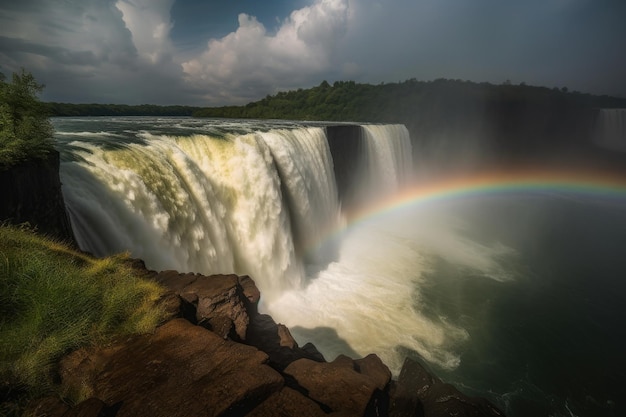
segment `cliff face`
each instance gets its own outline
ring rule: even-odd
[[[69,242],[74,243],[74,237],[66,211],[61,188],[59,173],[60,157],[58,151],[52,151],[47,159],[41,159],[26,161],[5,170],[0,170],[0,191],[2,198],[0,205],[0,220],[13,224],[27,223],[41,233]]]
[[[356,202],[350,192],[355,182],[358,181],[359,169],[359,155],[362,151],[363,145],[362,131],[360,125],[337,125],[335,126],[327,126],[326,130],[329,146],[333,161],[333,165],[338,193],[344,209],[350,209]]]

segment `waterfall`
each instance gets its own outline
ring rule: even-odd
[[[377,198],[396,193],[401,186],[406,184],[410,177],[412,168],[411,159],[412,152],[408,130],[404,125],[364,125],[365,155],[366,164],[363,175],[369,178],[363,183],[371,190],[370,194]]]
[[[597,115],[594,136],[594,143],[605,148],[617,151],[626,152],[626,109],[600,109]]]
[[[106,132],[62,132],[58,134],[64,159],[61,172],[70,219],[81,249],[102,257],[125,250],[144,260],[148,267],[156,270],[171,269],[188,272],[249,274],[254,278],[267,300],[291,289],[299,289],[307,278],[306,267],[315,263],[318,270],[333,260],[333,254],[320,251],[318,244],[345,223],[335,179],[334,162],[325,128],[300,126],[291,128],[222,130],[193,127],[193,134],[188,130],[171,132],[159,127],[149,128],[145,122],[133,130],[132,123]],[[405,126],[363,126],[363,152],[356,156],[362,169],[359,184],[353,184],[370,197],[396,191],[408,177],[410,169],[410,141]]]

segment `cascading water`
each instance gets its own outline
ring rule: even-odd
[[[71,218],[80,247],[99,256],[126,250],[145,260],[148,266],[155,269],[171,268],[208,274],[232,272],[254,276],[266,299],[291,288],[299,288],[304,278],[304,264],[325,264],[334,255],[318,244],[343,225],[330,151],[324,127],[302,127],[233,131],[227,127],[210,126],[210,134],[170,132],[158,128],[146,129],[114,124],[101,132],[60,132],[65,144],[63,171],[64,190]],[[354,156],[363,168],[357,186],[371,197],[395,192],[410,175],[410,141],[406,128],[396,125],[384,126],[364,125],[362,154]]]
[[[136,132],[131,141],[124,141],[114,133],[103,143],[96,145],[90,140],[73,140],[67,145],[72,161],[64,163],[62,172],[68,208],[80,248],[100,256],[126,250],[145,260],[148,266],[155,269],[173,269],[206,273],[239,273],[254,276],[266,299],[289,288],[298,288],[303,278],[302,255],[325,235],[339,226],[341,220],[330,154],[323,127],[279,129],[243,134],[224,133],[221,137],[198,134],[185,136]]]
[[[595,124],[594,143],[602,147],[613,150],[622,152],[626,152],[626,109],[599,109],[597,115]]]

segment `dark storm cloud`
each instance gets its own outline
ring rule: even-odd
[[[521,2],[490,0],[301,0],[220,2],[193,0],[30,0],[0,4],[0,66],[5,73],[24,67],[46,84],[45,98],[55,100],[136,103],[180,103],[217,105],[252,101],[275,91],[316,85],[323,80],[352,80],[379,83],[414,78],[426,80],[444,77],[498,83],[506,81],[568,88],[585,92],[626,95],[626,3],[622,0],[532,0]]]
[[[18,61],[19,57],[25,54],[30,54],[48,57],[50,60],[67,65],[94,65],[98,62],[92,51],[72,51],[62,47],[50,46],[31,42],[19,39],[0,36],[0,54],[3,62],[8,62],[5,60]]]

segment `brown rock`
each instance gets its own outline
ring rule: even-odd
[[[108,408],[105,403],[98,399],[93,397],[83,401],[63,415],[63,417],[101,417],[109,415],[115,415],[115,407]]]
[[[267,400],[262,403],[246,416],[251,417],[319,417],[328,415],[321,409],[319,405],[304,395],[292,389],[285,387],[280,391],[271,395]]]
[[[60,360],[58,372],[63,383],[61,391],[64,397],[76,400],[79,399],[93,397],[94,391],[95,380],[97,376],[107,365],[115,353],[124,348],[124,343],[129,340],[120,340],[108,346],[95,348],[91,347],[82,348],[67,355]]]
[[[280,340],[279,345],[291,349],[299,347],[297,343],[291,334],[288,328],[284,325],[279,323],[277,326],[277,333]]]
[[[355,365],[358,372],[369,377],[376,383],[379,390],[384,390],[388,385],[391,380],[391,373],[389,369],[376,354],[371,354],[361,359],[354,360]]]
[[[225,338],[229,337],[239,340],[245,340],[248,326],[250,319],[246,305],[250,305],[255,298],[254,283],[249,277],[241,278],[236,275],[219,275],[205,276],[198,274],[180,274],[174,271],[164,271],[155,276],[156,280],[180,296],[188,305],[192,306],[193,314],[192,320]],[[240,283],[241,281],[245,285],[245,289]]]
[[[28,416],[47,417],[61,417],[69,410],[69,406],[62,401],[58,397],[54,397],[45,397],[31,402],[24,411],[24,415]],[[1,412],[6,410],[0,410]]]
[[[323,356],[311,345],[307,346],[307,350],[299,348],[289,331],[284,325],[280,325],[275,322],[271,316],[263,314],[255,314],[251,318],[245,343],[255,347],[269,355],[270,361],[270,365],[277,370],[281,371],[294,361],[299,359],[306,358],[318,361],[324,361]]]
[[[321,404],[330,411],[352,416],[376,415],[382,411],[376,408],[382,395],[378,387],[378,382],[374,379],[355,370],[355,364],[349,357],[341,356],[331,363],[321,363],[306,359],[301,359],[292,363],[285,369],[284,373],[293,378],[298,388],[304,390],[310,398]]]
[[[451,385],[443,382],[429,373],[424,366],[417,362],[407,358],[404,364],[390,399],[389,417],[411,417],[415,416],[434,417],[456,416],[461,417],[500,417],[505,415],[489,402],[482,398],[469,397],[459,391]]]
[[[91,364],[93,377],[86,381],[93,385],[88,390],[110,406],[120,404],[116,417],[166,416],[170,417],[202,415],[212,416],[243,415],[283,387],[283,378],[266,364],[267,355],[249,346],[228,341],[201,327],[192,324],[183,319],[174,319],[156,330],[154,334],[133,338],[111,352],[77,361],[79,368],[86,363]],[[81,371],[65,367],[61,372],[63,386],[76,381],[66,380],[67,376]]]
[[[244,295],[250,304],[256,308],[260,299],[260,292],[256,285],[252,279],[252,278],[247,275],[243,275],[238,277],[239,285],[242,287]]]

